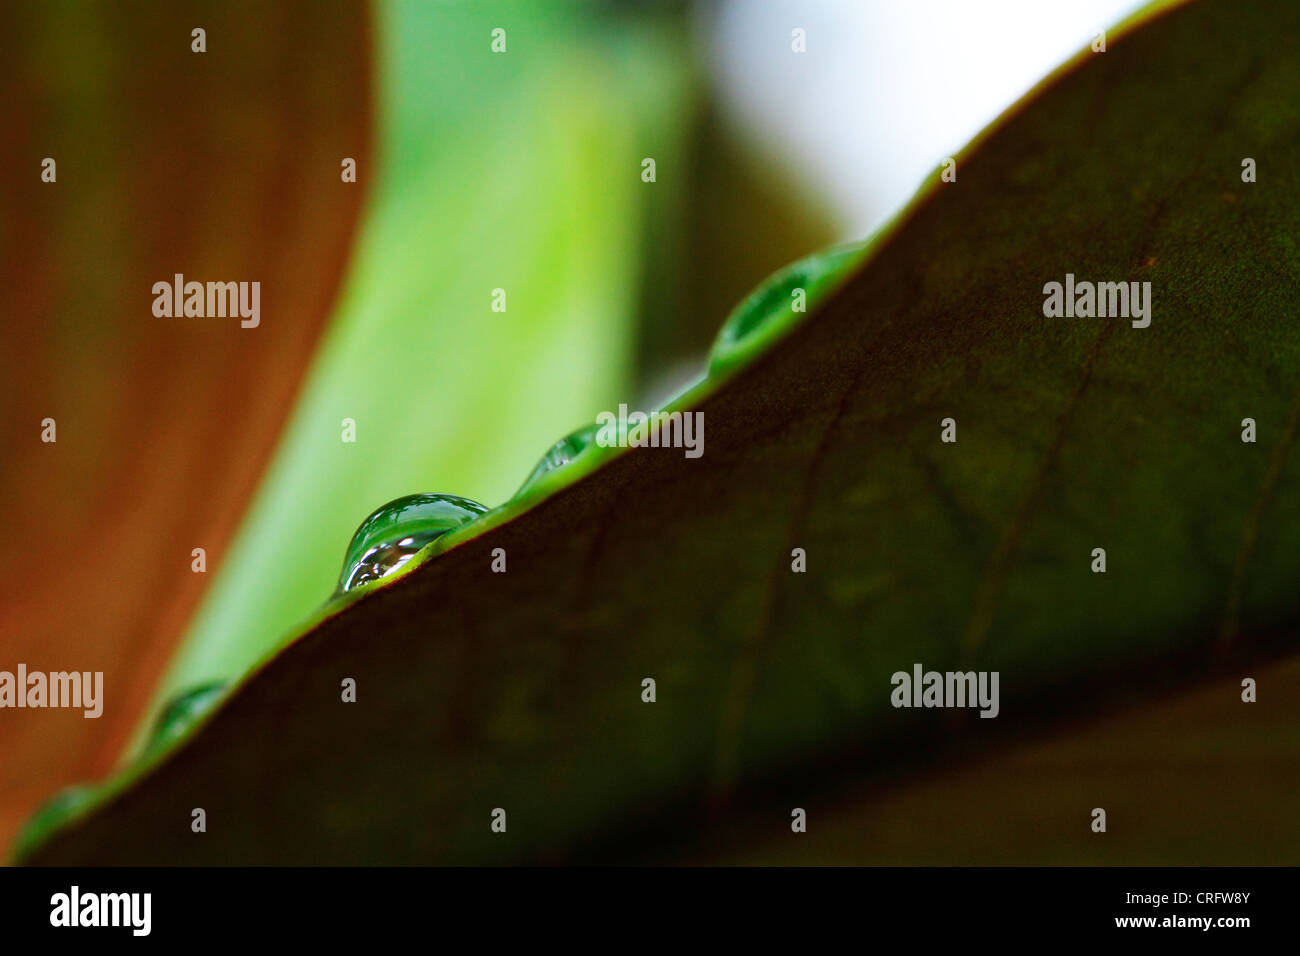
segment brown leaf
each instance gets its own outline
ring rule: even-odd
[[[343,156],[357,159],[364,184],[370,145],[368,12],[355,3],[322,10],[308,0],[271,5],[213,0],[197,5],[19,3],[0,35],[0,122],[8,142],[0,158],[0,315],[5,325],[0,371],[5,390],[0,481],[7,512],[0,547],[0,669],[104,671],[104,715],[86,720],[78,710],[6,710],[0,717],[0,846],[34,804],[61,784],[107,772],[147,698],[177,637],[216,567],[288,414],[339,285],[361,204],[363,187],[339,179]],[[260,326],[242,329],[239,318],[154,317],[152,286],[178,273],[193,281],[260,281]],[[191,549],[206,548],[207,575],[191,571]],[[206,29],[206,53],[191,52],[191,29]],[[56,160],[57,181],[41,182],[42,159]],[[44,418],[56,420],[57,442],[41,442]]]

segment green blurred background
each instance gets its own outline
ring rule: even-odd
[[[271,466],[156,698],[155,707],[188,684],[240,673],[328,597],[351,533],[374,507],[400,495],[421,491],[457,493],[494,506],[509,497],[550,442],[608,409],[686,384],[726,309],[767,272],[834,235],[828,218],[810,204],[777,194],[718,131],[692,59],[685,5],[475,4],[434,4],[403,0],[375,5],[378,139],[370,201],[341,299]],[[489,38],[497,27],[505,30],[505,53],[492,52]],[[656,161],[656,182],[642,181],[644,157]],[[346,418],[356,422],[356,442],[340,440]],[[505,311],[492,310],[495,289],[505,290]]]

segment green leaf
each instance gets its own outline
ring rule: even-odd
[[[1083,53],[959,155],[957,183],[932,182],[874,243],[854,275],[745,362],[729,365],[671,407],[703,413],[708,435],[700,459],[676,449],[589,449],[513,503],[448,536],[393,578],[336,603],[250,676],[177,747],[115,780],[94,810],[46,838],[29,862],[505,862],[625,858],[681,834],[725,827],[731,811],[839,778],[911,770],[949,734],[975,750],[999,740],[1000,728],[1069,700],[1086,716],[1117,695],[1142,693],[1175,665],[1238,675],[1240,662],[1294,645],[1300,560],[1300,482],[1294,450],[1300,407],[1295,230],[1300,221],[1299,7],[1200,0],[1110,35],[1106,54]],[[892,674],[920,662],[928,670],[986,670],[1000,673],[1000,716],[891,707]],[[1044,285],[1070,273],[1089,281],[1151,281],[1152,320],[1044,318]],[[1086,827],[1082,797],[1044,789],[1044,813]],[[1149,862],[1194,862],[1199,848],[1151,843],[1126,855]],[[189,812],[204,806],[210,833],[190,833]],[[1258,161],[1259,183],[1242,183],[1241,160]],[[1242,418],[1258,422],[1259,442],[1241,441]],[[507,833],[490,831],[494,807],[508,811]],[[1095,547],[1107,549],[1107,573],[1089,570]],[[942,419],[956,419],[957,443],[940,441]],[[791,549],[806,550],[807,572],[791,572]],[[341,702],[340,683],[356,680],[357,703]],[[508,554],[508,572],[491,572],[494,548]],[[657,702],[640,698],[645,677],[657,680]]]

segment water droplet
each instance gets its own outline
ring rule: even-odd
[[[800,315],[811,311],[857,264],[867,243],[859,242],[834,247],[818,252],[781,269],[767,278],[734,309],[724,323],[710,351],[709,368],[711,373],[730,364],[757,342],[756,333],[762,330],[774,330]],[[793,312],[794,295],[797,288],[804,291],[803,313]]]
[[[486,507],[469,499],[446,494],[416,494],[399,498],[379,508],[363,521],[349,544],[337,590],[345,592],[389,575],[401,567],[423,548],[439,537],[469,523],[488,511]]]
[[[210,710],[225,693],[228,683],[218,680],[205,683],[186,690],[170,700],[156,719],[148,744],[148,750],[156,750],[181,736],[204,714]]]
[[[48,834],[93,802],[96,790],[93,786],[80,784],[67,787],[57,792],[38,807],[26,820],[13,842],[12,853],[15,858],[23,856]]]
[[[599,427],[593,423],[576,430],[558,441],[545,453],[513,497],[517,498],[548,474],[570,463],[584,453],[593,443]]]

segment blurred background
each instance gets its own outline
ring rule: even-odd
[[[350,533],[378,504],[415,491],[449,492],[500,505],[554,440],[621,402],[653,408],[699,377],[709,343],[730,308],[773,269],[829,243],[866,237],[904,204],[922,179],[1059,63],[1140,5],[1126,0],[830,0],[664,3],[384,0],[374,3],[84,3],[22,1],[0,43],[6,147],[0,157],[0,232],[5,530],[0,556],[0,669],[105,671],[104,717],[54,710],[0,712],[0,844],[59,785],[103,775],[132,752],[159,706],[186,686],[239,675],[272,650],[330,595]],[[180,272],[191,279],[262,282],[262,321],[256,330],[225,320],[154,318],[151,285]],[[57,182],[40,181],[43,158],[57,159]],[[44,418],[57,420],[57,443],[40,441]],[[341,181],[343,159],[357,160],[357,183]],[[193,28],[206,30],[206,52],[191,50]],[[343,420],[355,422],[355,442],[342,441]]]

